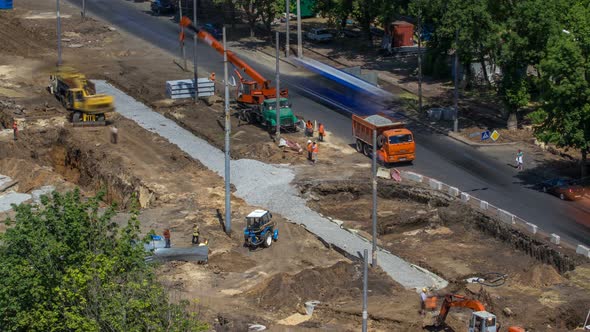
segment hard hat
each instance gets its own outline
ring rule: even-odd
[[[312,141],[310,140],[308,140],[307,143],[312,143]]]
[[[423,292],[427,292],[428,291],[427,288],[423,288],[422,290]]]

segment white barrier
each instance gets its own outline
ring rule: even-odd
[[[404,179],[420,183],[423,181],[423,176],[419,174],[412,172],[402,172],[401,175]]]
[[[582,245],[578,245],[576,249],[576,253],[579,254],[584,255],[582,256],[586,257],[590,258],[590,249]]]
[[[461,195],[461,201],[464,202],[468,202],[470,199],[470,195],[466,193],[462,192]]]
[[[437,190],[441,190],[442,186],[442,182],[438,181],[434,179],[430,179],[429,182],[430,188],[433,189]]]
[[[560,236],[556,234],[552,233],[551,236],[551,243],[558,245],[560,244]]]
[[[480,209],[485,210],[487,210],[489,206],[488,202],[486,201],[481,200],[480,203]]]
[[[498,209],[498,216],[501,221],[509,224],[513,224],[514,222],[514,215],[504,210],[500,209]]]
[[[526,221],[526,226],[527,230],[533,234],[536,234],[538,230],[538,229],[537,225],[527,222]]]
[[[460,192],[458,188],[454,187],[449,187],[448,191],[449,195],[453,196],[454,197],[460,196],[459,195]]]

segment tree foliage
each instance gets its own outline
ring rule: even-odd
[[[83,202],[78,190],[61,195],[56,192],[50,197],[43,197],[41,206],[37,208],[25,204],[15,207],[15,219],[6,221],[9,227],[0,240],[0,330],[5,331],[201,331],[208,327],[185,311],[186,303],[178,305],[169,303],[166,292],[157,281],[152,267],[145,263],[145,254],[139,234],[139,222],[135,212],[125,227],[118,227],[111,219],[115,213],[112,207],[99,214],[100,195]]]

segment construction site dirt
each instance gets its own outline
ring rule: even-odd
[[[272,248],[252,251],[243,246],[244,217],[255,208],[236,197],[232,198],[233,235],[228,238],[220,225],[224,201],[223,179],[171,143],[116,114],[108,120],[119,128],[119,144],[111,144],[109,127],[73,128],[68,120],[69,114],[46,90],[49,75],[56,65],[53,4],[25,0],[12,12],[0,12],[0,128],[9,129],[16,119],[21,129],[17,142],[8,129],[0,133],[0,173],[19,181],[14,190],[24,193],[49,184],[60,192],[79,187],[86,196],[102,190],[107,192],[105,204],[116,203],[120,209],[115,221],[125,223],[134,195],[138,201],[143,232],[171,229],[173,245],[190,247],[192,226],[197,222],[211,249],[208,263],[170,262],[157,267],[160,278],[174,300],[189,299],[192,309],[219,331],[248,331],[248,324],[262,324],[274,331],[359,331],[361,323],[362,266],[359,261],[346,258],[307,231],[275,214],[282,237]],[[480,300],[505,325],[521,325],[532,331],[569,331],[581,324],[590,304],[590,264],[580,259],[567,260],[568,252],[563,253],[565,263],[550,265],[475,225],[473,212],[461,205],[420,187],[380,181],[378,222],[379,244],[385,249],[450,281],[450,286],[437,293],[460,293]],[[105,79],[217,147],[223,147],[223,105],[218,102],[213,104],[171,101],[165,97],[165,80],[186,78],[187,74],[173,63],[174,56],[92,18],[80,21],[78,8],[63,4],[64,63],[81,71],[92,79]],[[371,197],[368,160],[344,142],[330,140],[322,145],[320,161],[315,167],[307,163],[305,154],[286,148],[277,148],[266,131],[253,125],[239,125],[237,118],[232,118],[232,157],[255,159],[271,163],[292,164],[297,171],[297,183],[309,206],[326,216],[343,221],[343,225],[370,239]],[[416,290],[404,289],[377,268],[369,272],[369,331],[423,331],[433,320],[432,314],[421,318]],[[495,271],[508,276],[503,286],[493,287],[466,283],[465,279]],[[471,314],[467,310],[455,310],[447,318],[448,326],[438,330],[463,331]],[[283,135],[304,149],[307,138],[300,132]],[[305,301],[320,300],[312,315],[305,315]]]

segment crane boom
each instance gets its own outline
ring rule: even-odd
[[[261,88],[269,90],[271,81],[265,78],[242,60],[233,52],[228,50],[227,53],[227,59],[241,71],[245,72],[249,76],[260,85]],[[224,50],[223,45],[210,34],[208,32],[193,25],[191,20],[187,17],[183,16],[180,21],[180,25],[189,29],[195,32],[199,38],[223,56]]]

